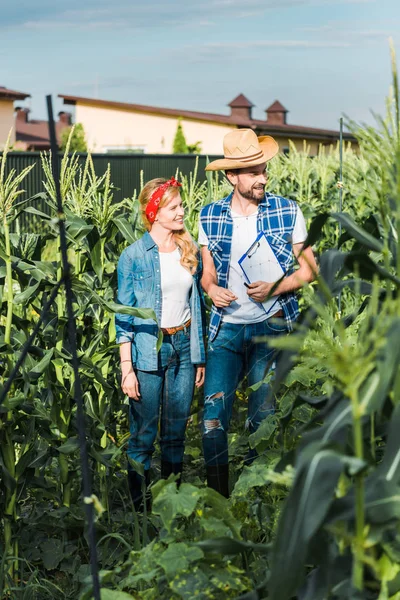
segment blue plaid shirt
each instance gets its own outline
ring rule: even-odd
[[[258,233],[264,232],[286,274],[293,272],[294,260],[292,248],[292,235],[295,224],[297,212],[297,206],[294,201],[267,193],[258,205],[257,228]],[[200,221],[208,240],[208,248],[212,255],[217,273],[219,286],[227,288],[231,250],[233,226],[230,207],[233,191],[228,197],[203,207],[200,214]],[[296,294],[290,293],[280,294],[279,298],[289,330],[293,329],[293,324],[298,316],[299,312]],[[209,329],[209,341],[214,340],[220,325],[223,309],[213,305],[211,315]]]

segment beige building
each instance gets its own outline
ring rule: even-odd
[[[222,137],[234,128],[248,127],[254,129],[258,135],[271,135],[278,141],[281,151],[286,152],[289,146],[290,139],[298,148],[303,150],[304,140],[310,148],[311,155],[316,155],[319,145],[330,145],[336,143],[340,132],[287,124],[287,110],[278,100],[266,109],[266,120],[253,119],[252,114],[253,105],[242,93],[229,104],[231,115],[224,115],[101,100],[60,94],[66,105],[75,105],[75,122],[83,125],[89,148],[93,152],[101,153],[114,152],[133,152],[156,154],[171,154],[179,118],[181,121],[186,142],[191,145],[200,142],[201,154],[214,155],[222,155]],[[345,133],[344,140],[355,141],[351,134]]]
[[[10,130],[12,129],[11,138],[11,144],[15,145],[15,129],[14,102],[18,100],[24,100],[30,95],[24,93],[8,89],[3,86],[0,86],[0,150],[3,150]]]

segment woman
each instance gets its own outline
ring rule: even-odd
[[[200,387],[204,380],[204,312],[200,284],[198,249],[183,224],[184,211],[179,190],[180,185],[173,177],[169,180],[155,178],[145,185],[139,197],[143,220],[147,231],[142,238],[123,251],[118,264],[118,303],[141,309],[153,309],[157,320],[122,314],[116,314],[117,341],[120,345],[122,391],[130,397],[130,437],[128,447],[128,457],[144,466],[144,485],[149,484],[149,472],[160,416],[161,477],[166,478],[172,473],[182,473],[185,431],[195,387]],[[128,462],[128,478],[131,495],[136,509],[141,510],[143,477]],[[163,334],[161,348],[157,350],[160,328]]]

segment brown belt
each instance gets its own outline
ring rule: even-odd
[[[284,315],[283,310],[281,309],[279,310],[268,318],[274,318],[283,317]]]
[[[189,326],[191,322],[191,320],[190,318],[187,322],[179,326],[175,327],[161,328],[161,331],[165,334],[173,335],[179,331],[183,330]]]

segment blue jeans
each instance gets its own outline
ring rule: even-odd
[[[130,425],[130,437],[128,445],[128,457],[143,464],[145,469],[149,470],[160,419],[160,443],[162,460],[174,464],[182,463],[184,452],[184,442],[186,426],[190,411],[194,390],[195,368],[191,362],[190,353],[190,328],[171,335],[165,334],[162,346],[158,355],[158,369],[154,371],[136,370],[141,397],[139,401],[130,399],[129,421]]]
[[[228,463],[228,448],[227,437],[235,394],[241,380],[246,374],[249,387],[259,382],[266,376],[268,365],[274,369],[273,359],[276,351],[268,345],[268,341],[257,342],[253,339],[261,335],[272,337],[288,333],[286,325],[267,319],[260,323],[242,325],[222,322],[216,337],[208,346],[204,391],[205,395],[203,426],[203,448],[206,466],[224,465]],[[250,394],[248,400],[248,428],[251,433],[256,431],[263,419],[274,412],[275,408],[273,401],[267,405],[268,384],[264,383],[255,391]]]

